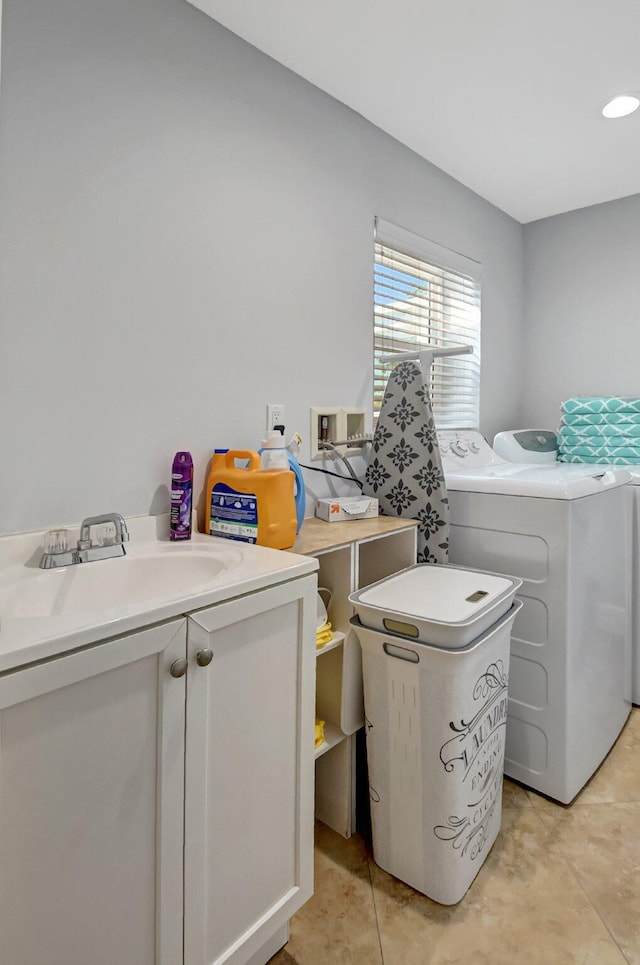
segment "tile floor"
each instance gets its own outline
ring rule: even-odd
[[[505,781],[502,828],[493,849],[464,899],[457,906],[441,907],[378,868],[359,834],[347,841],[319,823],[316,830],[315,896],[292,918],[289,944],[271,960],[271,965],[518,965],[626,965],[640,965],[640,710],[635,708],[622,734],[594,777],[569,807],[556,804],[509,781]]]

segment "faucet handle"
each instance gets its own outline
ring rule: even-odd
[[[47,532],[44,537],[44,552],[47,554],[57,554],[67,552],[68,548],[68,529],[55,529]]]
[[[109,522],[95,527],[95,545],[108,546],[113,546],[116,542],[116,530],[115,523]]]
[[[124,519],[119,516],[118,521],[119,525],[113,520],[100,524],[95,527],[95,535],[96,541],[94,545],[109,546],[119,545],[129,540],[129,533]]]

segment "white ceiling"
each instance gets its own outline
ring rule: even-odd
[[[220,23],[354,110],[521,222],[525,222],[640,192],[640,111],[621,120],[605,120],[599,113],[604,102],[616,93],[640,90],[640,2],[636,0],[321,0],[191,0]]]

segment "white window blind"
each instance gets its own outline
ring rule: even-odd
[[[411,351],[425,345],[471,344],[474,352],[462,356],[436,358],[431,369],[429,385],[436,427],[477,428],[479,424],[480,352],[480,263],[376,218],[374,289],[374,420],[378,414],[387,380],[395,363],[381,363],[380,357],[390,353]]]

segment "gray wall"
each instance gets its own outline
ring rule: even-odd
[[[524,229],[525,251],[526,360],[524,421],[532,427],[557,428],[561,401],[573,395],[618,394],[640,396],[640,324],[637,317],[640,300],[640,194],[630,197],[556,216],[526,225]]]
[[[0,293],[1,303],[0,402],[5,491],[0,510],[0,533],[72,522],[109,509],[132,515],[166,510],[170,460],[177,449],[190,448],[196,460],[196,491],[202,490],[206,465],[214,446],[256,447],[264,433],[267,401],[286,404],[288,429],[307,437],[310,405],[370,406],[372,341],[372,229],[375,214],[483,262],[482,428],[488,434],[519,419],[522,336],[522,226],[362,119],[179,0],[4,0],[0,140]],[[330,492],[321,476],[307,474],[314,493]]]

